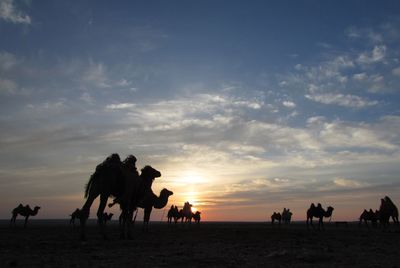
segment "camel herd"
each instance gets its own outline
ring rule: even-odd
[[[74,224],[77,218],[80,222],[80,236],[81,240],[86,240],[86,223],[89,216],[90,208],[95,199],[100,196],[100,202],[97,211],[98,224],[102,235],[106,239],[105,225],[107,221],[111,219],[113,215],[104,212],[109,197],[114,197],[113,202],[107,206],[111,207],[118,203],[121,211],[119,218],[120,234],[120,238],[132,238],[131,231],[131,226],[134,222],[136,218],[138,208],[144,208],[143,228],[147,230],[151,212],[153,208],[159,209],[163,208],[167,205],[169,196],[173,195],[173,192],[167,189],[163,189],[158,196],[154,194],[151,187],[155,179],[161,177],[161,173],[150,166],[142,167],[140,175],[136,167],[136,156],[130,155],[122,162],[118,154],[112,154],[100,164],[96,168],[85,187],[85,195],[86,201],[80,209],[78,208],[72,213],[70,223]],[[399,224],[398,215],[398,209],[387,195],[386,196],[381,199],[381,204],[379,210],[364,210],[359,219],[360,226],[363,220],[367,226],[369,221],[374,227],[379,222],[385,229],[388,225],[391,217],[395,224]],[[177,206],[172,205],[168,212],[168,223],[181,221],[190,223],[192,219],[197,223],[201,221],[200,211],[192,213],[192,205],[187,201],[180,211]],[[329,206],[325,211],[320,204],[314,205],[313,203],[307,211],[307,226],[311,225],[314,229],[313,218],[319,219],[318,228],[323,228],[323,218],[332,216],[334,208]],[[24,227],[26,227],[29,217],[37,215],[40,207],[36,206],[33,210],[27,205],[20,204],[12,210],[12,216],[10,225],[14,225],[18,215],[25,217]],[[275,213],[270,217],[273,224],[276,220],[280,225],[281,221],[287,224],[291,222],[292,212],[288,209],[284,208],[282,213]],[[133,219],[135,210],[137,212]]]
[[[175,224],[181,219],[181,223],[186,222],[192,223],[192,218],[197,224],[200,223],[201,217],[201,212],[199,211],[195,211],[197,212],[193,213],[192,208],[192,204],[188,203],[190,202],[185,202],[183,209],[179,210],[177,206],[173,205],[171,205],[171,207],[168,212],[167,219],[168,223],[171,224],[173,220]]]
[[[399,213],[397,207],[389,197],[385,195],[385,197],[381,199],[381,204],[379,210],[374,211],[370,208],[368,212],[365,208],[359,218],[359,225],[360,227],[363,221],[368,228],[369,228],[368,222],[370,221],[373,227],[377,227],[379,222],[382,227],[385,228],[389,225],[390,217],[395,224],[399,225]],[[321,204],[319,202],[316,207],[313,202],[306,213],[306,223],[308,228],[310,224],[314,230],[313,218],[317,218],[319,220],[318,225],[318,229],[323,228],[323,217],[331,218],[333,213],[334,207],[328,206],[326,210],[323,209]],[[282,220],[285,224],[290,223],[290,221],[292,214],[289,209],[284,208],[282,214],[278,212],[274,212],[271,216],[271,224],[274,224],[276,220],[280,224]]]

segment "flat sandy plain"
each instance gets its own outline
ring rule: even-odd
[[[79,229],[69,225],[68,220],[32,220],[27,228],[23,230],[21,220],[16,228],[10,228],[7,221],[0,221],[0,267],[351,267],[400,267],[400,233],[398,228],[394,226],[388,231],[360,228],[355,224],[337,227],[333,224],[326,225],[324,231],[307,230],[305,223],[295,223],[288,226],[273,226],[269,223],[209,223],[205,222],[200,224],[169,226],[165,223],[152,222],[148,233],[142,233],[140,222],[136,223],[134,230],[135,238],[131,240],[119,240],[117,222],[112,222],[106,227],[110,239],[106,241],[102,239],[94,222],[88,225],[88,240],[84,244],[78,240]]]

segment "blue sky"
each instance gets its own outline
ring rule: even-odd
[[[387,194],[399,203],[400,117],[400,5],[398,1],[74,1],[0,0],[0,180],[2,200],[0,217],[8,219],[10,209],[20,202],[43,206],[40,218],[61,218],[83,204],[83,187],[96,165],[114,151],[124,157],[131,153],[137,156],[139,168],[149,163],[164,174],[154,185],[155,193],[165,187],[175,191],[170,203],[181,205],[187,200],[194,202],[208,220],[265,220],[272,211],[291,207],[296,219],[303,219],[305,211],[312,201],[336,207],[334,216],[340,219],[356,219],[364,208],[378,208],[380,198]],[[161,215],[161,211],[155,211],[155,219]]]

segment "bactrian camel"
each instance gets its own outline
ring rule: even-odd
[[[385,196],[382,200],[381,198],[381,203],[379,211],[379,220],[383,227],[385,228],[388,226],[390,217],[391,217],[394,223],[398,225],[399,223],[399,213],[397,208],[391,199],[387,196]]]
[[[136,158],[130,154],[122,163],[117,153],[113,154],[106,159],[103,163],[97,166],[95,172],[91,175],[90,179],[85,188],[85,196],[87,199],[81,210],[84,216],[81,220],[81,239],[85,241],[85,229],[86,221],[89,216],[90,208],[94,200],[100,195],[100,202],[97,214],[101,232],[106,239],[104,227],[104,210],[109,197],[113,196],[120,205],[122,212],[122,222],[120,231],[122,239],[126,237],[131,238],[131,232],[130,227],[132,220],[133,212],[136,208],[139,202],[151,188],[154,179],[161,176],[161,173],[150,166],[146,166],[142,169],[139,177],[136,167]]]
[[[163,188],[160,193],[158,197],[151,191],[147,192],[147,193],[144,197],[138,204],[138,208],[142,208],[144,209],[143,230],[147,231],[151,213],[153,208],[160,209],[164,208],[167,204],[168,202],[169,196],[173,195],[173,192],[168,190],[168,189]],[[112,207],[115,203],[119,202],[114,200],[115,201],[107,206]],[[120,219],[120,223],[122,219],[122,214],[121,212]],[[135,221],[136,219],[136,215],[134,220]]]
[[[12,217],[10,223],[10,225],[15,225],[16,223],[16,219],[18,215],[25,217],[24,226],[24,228],[26,228],[27,222],[30,216],[34,216],[37,215],[40,208],[39,206],[35,206],[33,210],[31,209],[29,205],[23,206],[22,204],[18,204],[20,205],[18,206],[12,210]]]
[[[272,226],[275,222],[276,220],[280,226],[282,217],[280,213],[274,212],[271,216],[271,222]]]
[[[307,211],[307,219],[306,223],[308,228],[310,223],[314,230],[315,228],[313,224],[313,217],[318,218],[319,220],[318,229],[323,228],[323,217],[331,217],[334,209],[333,207],[329,206],[326,211],[323,209],[320,203],[319,202],[317,206],[315,206],[313,202],[310,207]]]
[[[360,216],[359,219],[359,225],[360,227],[363,221],[368,228],[369,228],[368,221],[370,221],[373,227],[377,227],[377,222],[379,218],[379,211],[376,210],[375,213],[371,208],[368,212],[365,208],[364,210]]]

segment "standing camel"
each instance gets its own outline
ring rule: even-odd
[[[280,226],[282,217],[281,215],[278,211],[278,213],[274,212],[271,216],[271,224],[273,225],[275,221],[278,221],[278,223]]]
[[[281,213],[282,219],[282,220],[284,223],[285,224],[289,224],[291,222],[292,212],[290,212],[290,209],[288,209],[284,208],[282,214]]]
[[[182,212],[182,218],[181,222],[183,222],[183,221],[191,223],[192,217],[192,211],[191,209],[193,205],[188,202],[185,202],[184,205]]]
[[[85,230],[86,221],[89,215],[91,205],[96,198],[100,195],[100,202],[97,214],[101,232],[106,239],[104,227],[103,213],[108,199],[111,196],[115,197],[114,201],[119,203],[122,211],[122,224],[120,228],[122,238],[126,237],[131,238],[130,225],[132,221],[133,212],[136,208],[138,203],[149,189],[150,189],[154,179],[161,176],[161,173],[150,166],[145,166],[142,170],[140,177],[136,168],[136,158],[130,154],[122,163],[117,153],[109,157],[101,164],[96,167],[96,171],[91,177],[85,188],[85,196],[87,199],[81,210],[84,216],[81,220],[81,239],[86,240]]]
[[[36,216],[40,208],[39,206],[35,206],[33,210],[31,209],[29,205],[23,206],[22,204],[18,204],[20,205],[18,206],[12,210],[12,217],[10,223],[10,225],[14,225],[14,227],[16,223],[16,219],[18,215],[18,214],[24,217],[25,217],[24,226],[24,228],[26,228],[27,222],[30,216]]]
[[[153,207],[157,209],[161,209],[165,207],[167,205],[169,196],[173,195],[173,192],[168,190],[168,189],[163,188],[165,189],[162,189],[158,197],[151,191],[139,202],[138,207],[144,209],[143,229],[148,232],[148,226],[150,218],[150,217]]]
[[[171,205],[171,207],[168,212],[167,216],[168,222],[170,225],[172,222],[173,219],[175,224],[176,224],[179,216],[179,211],[177,206]]]
[[[195,223],[199,224],[201,219],[201,212],[197,211],[194,213],[192,213],[192,218],[194,219]]]
[[[324,228],[323,225],[323,217],[332,217],[332,213],[334,209],[333,207],[329,206],[326,211],[323,209],[320,203],[318,203],[317,207],[316,207],[313,202],[310,207],[307,211],[307,219],[306,224],[307,222],[307,229],[309,226],[309,222],[313,228],[314,230],[315,228],[312,221],[313,217],[315,217],[319,219],[318,230],[322,227],[322,229]]]
[[[379,218],[380,222],[383,226],[385,228],[389,225],[389,221],[390,217],[391,217],[394,223],[398,225],[399,223],[399,218],[398,220],[399,215],[398,210],[394,203],[392,201],[388,196],[385,196],[382,200],[381,198],[381,203],[379,211]]]
[[[365,208],[364,210],[360,216],[359,219],[359,226],[361,227],[363,220],[368,229],[369,228],[368,221],[371,221],[372,226],[375,227],[377,226],[378,216],[379,212],[377,211],[374,212],[371,208],[368,212]]]

